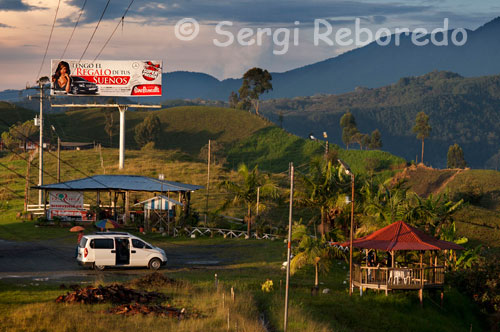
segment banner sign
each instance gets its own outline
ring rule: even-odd
[[[90,60],[53,60],[51,62],[52,81],[51,88],[51,95],[71,95],[78,96],[87,95],[126,97],[133,96],[162,96],[162,62],[155,60],[136,60],[128,61],[98,60],[94,61]]]
[[[51,210],[72,210],[83,209],[83,192],[69,191],[49,191],[49,202]]]

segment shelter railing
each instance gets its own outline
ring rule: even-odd
[[[407,268],[403,267],[392,268],[388,267],[371,267],[354,264],[354,272],[353,281],[363,286],[368,286],[371,288],[399,288],[403,289],[416,288],[421,288],[434,286],[438,286],[444,284],[444,266],[437,266],[411,267]]]

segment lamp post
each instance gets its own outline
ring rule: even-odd
[[[327,132],[323,132],[323,136],[325,140],[325,159],[327,159],[329,150],[329,143],[327,139],[328,137]],[[309,139],[312,140],[320,142],[320,140],[315,137],[313,133],[310,133],[308,136]]]
[[[351,176],[351,187],[352,191],[351,204],[351,220],[350,231],[349,260],[349,295],[352,296],[352,266],[353,246],[352,248],[353,242],[353,236],[354,214],[354,184],[355,178],[354,173],[353,173],[348,165],[340,159],[338,159],[338,161],[344,169],[346,174]]]

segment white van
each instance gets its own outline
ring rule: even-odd
[[[157,270],[161,266],[166,264],[167,258],[164,250],[154,246],[133,235],[123,232],[98,232],[94,234],[83,236],[79,244],[78,249],[77,261],[80,265],[92,267],[97,270],[102,270],[106,267],[148,267],[153,270]]]

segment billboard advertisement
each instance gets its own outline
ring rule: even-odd
[[[98,60],[94,61],[90,60],[53,60],[51,62],[51,69],[52,75],[51,82],[51,95],[58,95],[81,96],[106,96],[121,97],[162,96],[162,62],[155,60],[129,60],[125,61],[105,60]]]
[[[83,209],[83,193],[76,191],[49,191],[49,203],[51,209],[60,210],[68,210]]]

